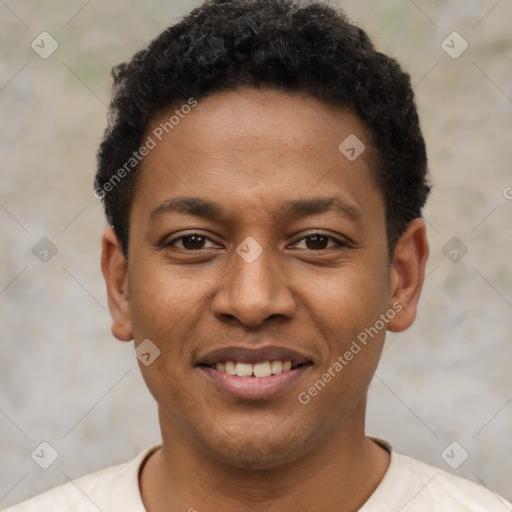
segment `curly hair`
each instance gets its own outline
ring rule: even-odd
[[[385,202],[387,240],[390,254],[410,221],[419,216],[430,191],[425,143],[421,131],[409,75],[405,73],[394,59],[377,51],[364,31],[349,22],[343,12],[321,1],[283,0],[208,0],[177,23],[164,31],[144,49],[135,54],[130,62],[117,65],[112,70],[114,82],[107,127],[97,155],[98,166],[95,181],[95,193],[102,199],[107,219],[119,238],[124,254],[128,254],[130,210],[136,185],[138,163],[132,160],[142,142],[150,121],[165,109],[203,98],[216,92],[234,89],[241,86],[272,88],[284,92],[302,94],[355,113],[368,129],[379,160],[375,174]],[[112,183],[112,178],[124,168],[122,178]],[[134,166],[126,173],[126,162],[131,160]]]

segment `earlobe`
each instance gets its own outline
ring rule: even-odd
[[[102,246],[101,267],[107,290],[108,305],[112,318],[112,334],[121,341],[131,341],[133,337],[130,314],[128,277],[127,264],[119,241],[116,234],[112,228],[108,228],[104,233],[102,237]]]
[[[397,312],[395,316],[388,324],[388,331],[399,332],[408,328],[414,321],[425,275],[425,269],[429,251],[426,233],[426,225],[423,219],[417,218],[410,222],[406,230],[401,237],[394,252],[390,278],[391,288],[391,300],[390,307],[394,307]],[[399,310],[398,303],[402,308]]]

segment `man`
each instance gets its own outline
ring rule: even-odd
[[[14,512],[89,510],[134,512],[215,511],[357,511],[512,510],[512,506],[489,490],[397,453],[386,442],[364,436],[366,394],[382,350],[386,331],[405,331],[414,321],[428,254],[425,224],[420,215],[429,192],[426,153],[409,79],[394,60],[374,50],[365,33],[325,4],[282,0],[212,0],[195,10],[114,71],[115,82],[108,127],[99,152],[95,194],[103,200],[110,227],[103,235],[102,271],[106,281],[114,337],[124,341],[134,340],[143,376],[158,405],[163,444],[146,450],[133,461],[75,481],[10,509]]]

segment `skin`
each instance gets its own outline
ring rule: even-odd
[[[389,453],[364,434],[367,389],[378,363],[385,338],[385,327],[305,406],[298,401],[299,392],[307,391],[349,348],[353,340],[397,303],[402,307],[387,324],[388,331],[400,332],[412,324],[421,290],[428,253],[425,223],[420,219],[412,220],[389,261],[383,196],[375,180],[376,155],[365,127],[355,115],[313,99],[266,90],[240,89],[215,94],[203,100],[144,158],[131,212],[128,265],[112,228],[103,234],[102,270],[106,281],[114,336],[123,341],[151,339],[161,353],[150,366],[140,365],[144,379],[158,404],[163,444],[147,461],[140,475],[141,496],[148,511],[235,511],[358,510],[376,489],[389,466]],[[238,400],[217,390],[196,365],[198,358],[210,350],[235,345],[256,348],[269,343],[296,350],[313,362],[285,392],[264,401]],[[337,196],[359,214],[354,218],[334,210],[293,218],[281,209],[288,201]],[[223,208],[223,217],[215,220],[167,210],[151,216],[168,198],[189,197],[213,201]],[[354,161],[349,161],[337,147],[351,133],[366,144],[366,150]],[[235,250],[250,235],[264,250],[256,260],[248,264]],[[212,240],[197,239],[199,248],[188,239],[172,240],[195,232]],[[148,129],[148,134],[173,113],[173,108],[159,116]],[[308,239],[317,232],[344,242],[339,247],[331,238]]]

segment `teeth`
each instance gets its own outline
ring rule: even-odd
[[[215,364],[215,368],[219,371],[227,373],[229,375],[244,377],[248,377],[252,376],[257,377],[267,377],[285,372],[290,371],[292,367],[291,361],[267,361],[255,364],[241,363],[236,363],[232,361],[227,361],[224,363],[219,362]]]
[[[237,363],[235,368],[235,372],[237,376],[251,376],[253,372],[253,365],[244,363]]]
[[[230,361],[227,361],[225,364],[225,372],[230,375],[235,375],[235,366],[234,362]]]
[[[280,361],[273,361],[271,364],[271,373],[274,374],[278,374],[282,372],[283,368],[283,363]]]
[[[255,377],[267,377],[271,375],[271,373],[272,375],[270,362],[266,362],[260,363],[253,365],[253,368],[252,373],[253,373]]]

